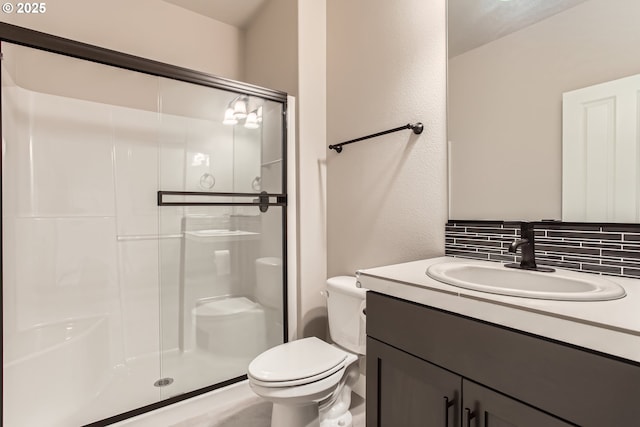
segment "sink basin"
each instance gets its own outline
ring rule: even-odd
[[[625,296],[626,292],[620,285],[600,276],[592,275],[565,270],[557,270],[551,273],[547,273],[507,268],[502,264],[486,262],[445,262],[431,265],[426,272],[429,277],[447,284],[476,291],[505,295],[538,299],[576,301],[600,301],[617,299]]]

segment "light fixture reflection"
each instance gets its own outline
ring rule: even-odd
[[[248,98],[245,96],[241,96],[235,99],[233,104],[234,116],[237,120],[241,120],[247,118],[248,104]]]
[[[259,128],[258,117],[256,111],[252,111],[247,115],[244,127],[250,129],[255,129]]]
[[[224,125],[234,125],[238,123],[238,120],[235,118],[234,113],[234,109],[230,107],[226,109],[223,122]]]
[[[247,95],[239,95],[229,103],[224,115],[223,124],[226,125],[235,125],[244,119],[244,124],[245,128],[254,129],[259,128],[262,121],[262,113],[263,109],[262,106],[258,106],[251,110],[249,109],[250,99]]]

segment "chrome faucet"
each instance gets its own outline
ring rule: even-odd
[[[534,224],[527,222],[522,222],[521,225],[520,238],[513,241],[509,247],[508,251],[515,254],[520,247],[522,255],[520,264],[516,263],[506,264],[506,267],[545,272],[551,272],[556,271],[552,268],[546,267],[538,267],[535,260],[535,241]]]

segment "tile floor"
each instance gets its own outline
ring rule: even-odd
[[[271,404],[262,400],[255,395],[243,400],[221,412],[209,413],[171,425],[170,427],[270,427],[271,408]],[[359,396],[354,394],[352,398],[351,410],[353,417],[353,427],[365,427],[365,411],[364,400]]]
[[[230,387],[178,403],[141,416],[118,423],[113,427],[270,427],[271,404],[262,400],[251,391],[247,381],[243,381]],[[351,410],[353,417],[353,427],[365,427],[365,408],[364,399],[354,393],[352,397]]]

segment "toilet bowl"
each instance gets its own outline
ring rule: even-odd
[[[285,427],[348,427],[352,425],[352,417],[349,408],[351,397],[351,390],[359,376],[358,358],[365,353],[364,341],[365,333],[362,311],[364,306],[366,290],[356,287],[356,278],[347,276],[340,276],[327,280],[327,299],[330,334],[335,344],[330,344],[315,337],[301,339],[276,346],[257,356],[250,364],[248,370],[249,385],[256,394],[273,403],[272,426]]]

